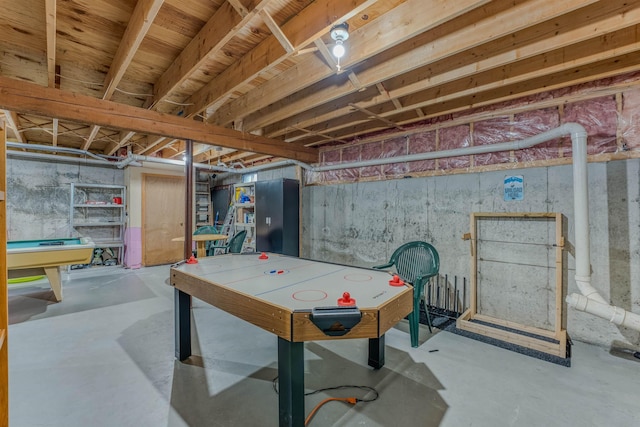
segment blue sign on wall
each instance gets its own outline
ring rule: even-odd
[[[504,201],[519,201],[523,200],[523,176],[506,176],[504,179]]]

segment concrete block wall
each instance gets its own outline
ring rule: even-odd
[[[559,212],[567,216],[568,293],[577,292],[574,279],[574,261],[571,253],[574,236],[573,209],[572,165],[556,166],[476,173],[304,187],[302,200],[303,220],[303,256],[328,261],[364,266],[372,266],[387,261],[394,249],[410,240],[423,240],[433,243],[440,253],[442,273],[470,278],[470,242],[462,240],[462,235],[470,231],[470,212]],[[588,164],[592,283],[605,299],[628,310],[640,313],[640,159]],[[481,296],[480,305],[493,312],[515,317],[522,323],[546,327],[555,321],[551,308],[556,303],[550,288],[554,282],[545,277],[532,277],[531,269],[515,264],[505,270],[504,283],[493,284],[500,290]],[[639,345],[640,333],[615,326],[603,319],[572,310],[567,312],[567,328],[571,338],[606,346],[616,341]],[[524,179],[524,201],[503,201],[503,182],[505,175],[522,175]],[[496,254],[490,255],[500,259],[513,259],[513,245],[495,245]],[[525,247],[533,245],[524,245],[517,257],[527,264],[535,263]],[[532,298],[540,298],[539,302],[528,304],[520,297],[528,291]],[[536,235],[530,237],[530,243],[536,243]]]
[[[51,161],[25,159],[9,156],[7,160],[7,240],[53,239],[70,237],[70,183],[124,185],[124,171],[113,167],[99,167],[92,165]]]

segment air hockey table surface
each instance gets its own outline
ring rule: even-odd
[[[301,341],[327,339],[340,339],[325,334],[309,321],[311,310],[315,308],[340,306],[339,299],[344,302],[345,292],[349,293],[349,300],[355,300],[352,305],[358,308],[362,314],[362,320],[343,338],[377,338],[412,311],[412,289],[410,285],[392,286],[388,283],[392,278],[388,272],[329,263],[269,253],[266,259],[260,259],[260,254],[233,254],[203,258],[196,264],[184,263],[172,268],[172,285],[184,292],[207,302],[290,341]]]

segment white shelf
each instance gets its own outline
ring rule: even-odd
[[[106,204],[74,204],[74,207],[99,208],[124,208],[124,205],[120,204],[108,203],[104,203]]]
[[[193,211],[194,219],[195,227],[209,226],[213,225],[212,207],[209,181],[207,173],[196,173],[198,178],[195,183],[194,213]]]
[[[72,226],[83,227],[100,226],[104,227],[107,226],[122,226],[126,224],[122,221],[105,221],[99,222],[95,221],[97,222],[74,222],[73,221]]]
[[[91,237],[97,248],[108,249],[113,249],[116,265],[122,265],[124,250],[124,231],[126,223],[126,187],[121,185],[85,184],[71,183],[70,216],[71,237]],[[116,198],[120,202],[115,204]]]

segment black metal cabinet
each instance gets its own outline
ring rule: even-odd
[[[256,251],[278,253],[295,256],[299,256],[299,184],[297,180],[289,179],[275,179],[277,180],[259,181],[255,182],[256,242]]]

